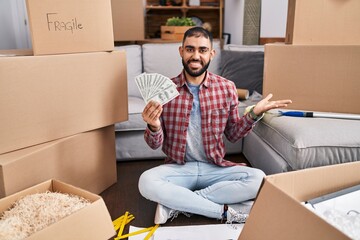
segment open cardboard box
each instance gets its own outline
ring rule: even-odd
[[[14,202],[27,195],[49,191],[72,194],[80,196],[90,200],[91,204],[88,206],[64,218],[44,229],[26,238],[28,240],[37,240],[48,239],[67,240],[71,239],[82,240],[106,240],[111,238],[115,233],[110,215],[103,200],[100,196],[91,193],[76,187],[57,180],[49,180],[7,197],[0,199],[0,213],[2,213],[11,207]]]
[[[360,184],[360,162],[354,162],[302,170],[266,176],[264,180],[249,217],[238,239],[241,240],[290,240],[318,240],[322,239],[333,240],[349,240],[350,238],[310,210],[305,207],[302,203],[313,198],[317,197],[346,188]]]

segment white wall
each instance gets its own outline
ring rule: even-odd
[[[28,19],[27,21],[26,7],[25,0],[0,0],[0,49],[6,49],[27,48],[31,48],[31,44],[29,30],[27,25]]]
[[[16,48],[16,42],[15,33],[13,29],[13,21],[11,7],[11,0],[0,0],[0,49],[7,49]]]
[[[231,44],[237,44],[242,45],[243,39],[243,32],[244,4],[244,0],[224,0],[224,25],[223,32],[231,34]]]
[[[272,38],[270,37],[278,38],[276,37],[284,38],[286,35],[287,10],[288,8],[288,0],[262,0],[261,9],[261,17],[260,38]]]
[[[261,7],[260,32],[260,38],[285,37],[286,33],[287,12],[288,4],[288,0],[262,0]],[[231,44],[237,44],[242,45],[243,39],[243,28],[244,8],[244,4],[245,0],[224,0],[224,33],[231,33]]]

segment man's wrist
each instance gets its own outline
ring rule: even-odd
[[[249,115],[252,119],[256,121],[257,120],[262,116],[259,116],[254,113],[254,110],[255,106],[251,107],[251,108],[249,112]]]
[[[148,123],[148,128],[153,132],[157,132],[162,128],[160,127],[155,127],[149,124]]]

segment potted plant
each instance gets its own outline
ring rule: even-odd
[[[182,17],[183,18],[177,17],[171,17],[173,18],[168,18],[165,26],[161,26],[161,39],[164,40],[182,40],[182,38],[184,34],[187,30],[195,25],[194,21],[190,18]]]

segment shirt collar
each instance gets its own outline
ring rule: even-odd
[[[202,85],[207,88],[209,87],[211,83],[209,75],[210,75],[209,71],[206,71],[206,75],[204,80],[200,86]],[[185,71],[184,69],[181,74],[180,81],[180,87],[183,87],[186,82]]]

